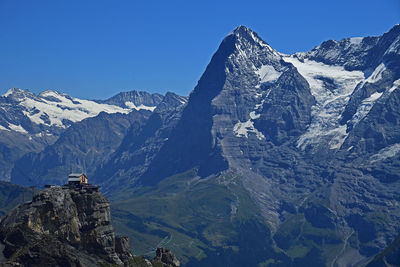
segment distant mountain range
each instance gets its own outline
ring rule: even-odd
[[[89,118],[97,117],[102,112],[109,114],[129,114],[132,111],[153,111],[162,100],[163,96],[159,94],[152,94],[145,92],[133,91],[120,93],[106,100],[97,100],[93,101],[74,98],[59,92],[48,90],[36,95],[27,90],[14,88],[7,91],[4,95],[0,97],[0,161],[3,167],[0,174],[3,180],[9,180],[12,167],[14,162],[25,154],[31,152],[39,152],[48,146],[53,144],[70,126]],[[74,166],[80,168],[84,167],[74,160]],[[131,125],[121,125],[119,126],[127,128]],[[116,118],[122,117],[115,115]],[[126,115],[127,118],[132,115]]]
[[[112,201],[112,211],[117,231],[128,233],[143,255],[160,242],[165,242],[189,266],[346,266],[365,265],[400,234],[400,25],[396,25],[382,36],[349,38],[338,41],[328,40],[310,51],[288,55],[278,52],[247,27],[240,26],[225,37],[188,99],[171,93],[164,96],[133,92],[120,94],[106,101],[85,102],[52,92],[45,92],[38,96],[22,91],[10,91],[0,100],[9,105],[9,110],[2,108],[0,123],[3,132],[11,133],[9,139],[1,140],[3,161],[14,167],[10,173],[11,181],[20,184],[62,183],[70,164],[86,169],[94,182],[102,185],[102,189]],[[14,138],[31,138],[36,142],[27,143],[31,147],[10,158]],[[58,109],[72,113],[64,118],[57,114]],[[49,137],[33,139],[39,133],[48,133]],[[51,109],[40,108],[44,101]]]
[[[158,104],[162,101],[163,96],[159,94],[150,94],[146,92],[133,91],[120,93],[106,100],[97,100],[93,101],[74,98],[59,92],[48,90],[42,92],[36,95],[27,90],[13,88],[6,92],[0,99],[0,106],[2,111],[0,124],[2,130],[33,134],[39,134],[45,132],[52,135],[56,134],[59,128],[64,129],[70,126],[72,123],[81,121],[84,119],[97,116],[100,112],[113,113],[121,113],[126,114],[133,110],[148,110],[153,111]]]

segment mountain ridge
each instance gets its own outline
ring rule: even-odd
[[[240,176],[240,182],[251,195],[270,230],[277,247],[286,251],[295,259],[298,254],[290,252],[306,249],[307,253],[301,254],[304,260],[319,256],[327,263],[343,266],[364,261],[382,249],[397,235],[399,227],[394,218],[398,212],[394,206],[386,205],[382,198],[398,203],[395,194],[400,179],[397,175],[399,155],[396,144],[398,140],[396,127],[399,116],[397,104],[398,75],[396,63],[378,68],[384,62],[396,62],[397,54],[384,52],[394,46],[398,37],[398,25],[391,30],[379,37],[356,39],[346,39],[340,42],[328,41],[324,43],[311,54],[283,55],[261,45],[254,39],[247,28],[240,27],[224,38],[194,90],[190,95],[188,103],[182,111],[182,116],[167,141],[136,185],[155,187],[168,177],[193,169],[200,180],[187,180],[195,184],[218,178],[231,171]],[[302,231],[295,225],[307,225],[309,232],[297,240],[290,232]],[[345,49],[341,60],[334,62],[328,61],[338,48]],[[354,104],[357,109],[346,122],[342,120]],[[331,244],[322,245],[318,240],[326,240],[328,234]],[[376,51],[368,53],[357,62],[358,56],[366,51]],[[127,196],[133,204],[139,199]],[[369,93],[359,96],[359,90],[364,90]],[[345,57],[353,59],[346,64]],[[349,245],[348,239],[356,240]],[[171,196],[170,201],[177,205]],[[369,141],[358,142],[364,138]],[[155,196],[148,192],[150,198]]]
[[[153,111],[165,96],[158,94],[152,94],[141,91],[122,92],[106,100],[98,101],[85,100],[71,97],[66,94],[51,90],[46,90],[36,94],[29,91],[16,88],[12,88],[0,97],[0,143],[3,148],[0,152],[0,160],[4,167],[0,172],[0,179],[5,180],[9,180],[13,163],[27,153],[37,153],[41,151],[46,147],[55,143],[58,138],[72,125],[88,118],[92,118],[97,116],[102,112],[127,114],[132,111],[137,110],[144,110]]]

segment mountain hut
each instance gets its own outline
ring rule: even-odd
[[[87,176],[83,173],[70,173],[68,177],[68,184],[71,185],[78,185],[87,184],[88,182],[88,180]]]

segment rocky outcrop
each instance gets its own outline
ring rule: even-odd
[[[180,266],[180,263],[175,256],[169,249],[165,248],[157,248],[156,253],[156,255],[152,261],[153,263],[158,262],[162,263],[163,266],[167,266],[176,267]]]
[[[0,237],[5,246],[3,253],[6,258],[20,263],[29,262],[35,265],[45,261],[57,265],[61,265],[67,263],[72,266],[82,266],[94,264],[99,262],[123,264],[115,251],[115,240],[113,228],[111,224],[110,208],[108,200],[99,192],[94,191],[90,192],[85,189],[77,190],[60,187],[54,187],[40,192],[34,196],[32,202],[23,204],[6,215],[0,223]]]
[[[67,187],[55,187],[38,192],[32,200],[19,206],[6,215],[0,222],[0,241],[2,252],[0,256],[0,261],[3,266],[10,264],[21,264],[25,266],[37,266],[45,264],[47,266],[97,266],[101,265],[136,266],[132,263],[135,257],[131,254],[129,246],[129,239],[125,237],[115,238],[113,227],[111,223],[110,206],[108,201],[98,190],[91,188],[72,189]],[[179,266],[175,257],[170,255],[169,251],[162,250],[167,256],[161,257],[161,262],[165,258],[165,266]]]
[[[118,255],[123,262],[129,261],[128,260],[133,257],[132,253],[130,251],[129,241],[129,237],[123,236],[119,237],[116,237],[115,242],[115,250]]]

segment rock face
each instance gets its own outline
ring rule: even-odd
[[[100,264],[107,265],[113,264],[131,266],[128,262],[134,259],[129,247],[129,239],[125,237],[115,237],[113,228],[111,224],[110,205],[108,201],[101,193],[94,189],[83,188],[79,189],[72,189],[65,187],[55,187],[42,191],[34,196],[32,202],[22,204],[2,218],[0,225],[0,241],[2,249],[2,262],[19,263],[25,266],[39,266],[43,264],[54,266],[96,266]],[[172,259],[171,264],[178,262],[169,251],[164,252],[168,257],[159,260],[172,267],[168,261]]]
[[[176,267],[180,266],[180,263],[175,256],[169,249],[165,248],[157,248],[156,252],[156,256],[154,257],[153,262],[159,262],[163,263],[163,266],[167,266]]]
[[[33,265],[38,265],[46,261],[50,264],[61,265],[67,263],[71,266],[78,266],[93,265],[99,262],[123,264],[115,250],[115,239],[111,219],[109,201],[99,192],[93,191],[69,189],[56,187],[41,192],[35,195],[31,203],[26,203],[13,210],[3,218],[0,224],[0,237],[5,246],[3,253],[6,258],[16,262],[24,263],[28,262]]]
[[[125,262],[129,261],[129,259],[133,257],[132,253],[130,252],[129,237],[123,236],[121,237],[116,237],[115,242],[115,250],[116,252],[119,256],[122,261]]]

